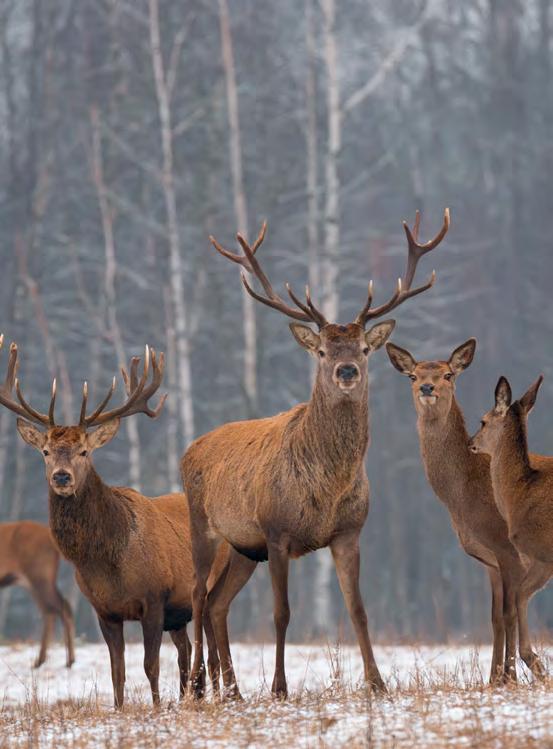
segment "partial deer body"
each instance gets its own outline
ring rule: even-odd
[[[497,383],[494,408],[483,417],[481,428],[471,441],[471,449],[478,453],[483,452],[491,457],[491,475],[495,494],[508,528],[510,539],[520,552],[535,561],[547,565],[553,576],[553,457],[532,454],[528,452],[527,429],[527,416],[534,405],[543,377],[539,378],[520,399],[513,402],[510,385],[503,376]]]
[[[204,676],[201,622],[206,601],[215,632],[225,686],[229,694],[238,694],[224,622],[230,602],[252,573],[257,562],[268,559],[274,598],[274,617],[276,632],[276,665],[272,688],[274,695],[283,696],[287,693],[284,659],[285,638],[290,615],[287,587],[289,559],[330,546],[345,602],[357,634],[363,658],[365,681],[375,690],[385,689],[373,655],[359,583],[359,537],[369,509],[369,487],[364,461],[369,441],[368,408],[368,357],[386,341],[395,326],[394,320],[382,322],[365,331],[366,322],[382,315],[432,285],[434,277],[422,287],[410,289],[418,258],[438,244],[447,231],[449,217],[446,211],[444,226],[436,239],[426,245],[417,244],[418,218],[414,238],[408,228],[409,258],[406,274],[389,301],[372,310],[372,282],[367,301],[354,322],[347,325],[330,324],[315,306],[307,289],[304,303],[288,288],[293,307],[276,294],[255,255],[265,235],[265,225],[253,247],[238,235],[244,255],[233,254],[211,239],[219,252],[257,277],[266,295],[257,294],[242,276],[247,291],[257,300],[297,320],[315,324],[320,331],[295,323],[289,325],[296,340],[318,360],[317,376],[310,401],[270,418],[227,424],[194,441],[182,459],[182,476],[189,500],[196,584],[193,597],[196,647],[191,681],[198,697],[202,695]],[[217,585],[207,596],[207,580],[219,545],[224,539],[242,556],[235,558],[236,575],[228,583]]]
[[[60,558],[60,554],[54,543],[49,528],[31,520],[0,524],[0,587],[19,585],[29,590],[41,612],[43,620],[43,627],[40,650],[34,666],[39,668],[46,660],[48,646],[54,631],[56,618],[60,619],[63,627],[66,650],[66,664],[69,668],[74,662],[74,622],[70,606],[61,594],[56,584]]]
[[[75,565],[78,584],[95,609],[110,653],[115,707],[123,706],[125,675],[123,622],[130,620],[141,621],[144,638],[144,668],[150,683],[154,704],[159,703],[159,653],[163,631],[168,630],[178,650],[181,696],[187,685],[191,650],[186,627],[192,616],[193,573],[187,501],[184,494],[166,495],[153,500],[129,488],[111,487],[104,483],[92,465],[91,453],[108,443],[117,432],[121,418],[140,412],[155,418],[162,407],[163,397],[156,409],[149,408],[148,401],[160,386],[163,373],[163,353],[157,361],[155,351],[151,352],[153,375],[149,382],[150,350],[146,347],[143,372],[138,376],[139,358],[132,359],[129,375],[123,371],[128,398],[122,405],[109,411],[105,410],[116,384],[90,416],[86,415],[88,391],[85,382],[79,426],[56,426],[54,421],[55,381],[48,415],[39,413],[25,401],[15,376],[18,348],[12,343],[6,381],[0,389],[0,403],[22,416],[17,422],[18,430],[25,441],[41,452],[44,458],[49,489],[50,529],[62,554]],[[214,689],[218,688],[218,660],[210,625],[207,618],[205,623],[210,649],[210,668]],[[228,565],[228,548],[223,545],[213,567],[212,579],[225,572]],[[44,431],[36,428],[31,422],[47,427]],[[11,398],[14,384],[18,400]]]
[[[542,566],[522,557],[510,541],[507,525],[499,510],[494,497],[488,456],[471,453],[463,414],[455,396],[455,381],[459,374],[471,364],[477,341],[470,339],[454,351],[448,361],[416,361],[409,352],[391,343],[386,344],[391,363],[411,379],[422,458],[428,480],[437,496],[448,508],[453,526],[466,553],[480,561],[487,567],[492,591],[493,652],[490,682],[516,678],[516,653],[517,619],[519,627],[519,647],[521,656],[536,676],[543,676],[543,669],[530,644],[527,621],[527,605],[532,594],[546,584],[550,573]]]

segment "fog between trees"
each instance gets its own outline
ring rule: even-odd
[[[329,317],[348,323],[364,302],[368,279],[374,278],[376,303],[387,298],[404,266],[406,246],[401,224],[422,210],[422,239],[435,235],[447,205],[451,210],[451,230],[441,247],[420,262],[418,283],[436,267],[436,287],[400,308],[393,340],[420,358],[444,358],[469,335],[479,338],[475,363],[459,378],[458,393],[471,431],[490,404],[498,374],[507,374],[517,395],[542,371],[546,379],[530,422],[531,449],[552,454],[553,352],[553,244],[551,238],[553,167],[552,9],[550,0],[385,1],[287,0],[273,4],[244,0],[55,0],[0,0],[0,221],[2,236],[1,327],[7,339],[19,342],[21,386],[39,409],[45,407],[53,375],[59,381],[58,420],[76,421],[82,380],[100,397],[121,365],[148,344],[166,352],[168,403],[157,423],[140,416],[126,421],[117,437],[94,461],[106,481],[133,485],[152,495],[179,487],[178,461],[190,439],[226,421],[275,413],[309,397],[311,362],[291,337],[284,317],[249,300],[243,292],[237,271],[216,254],[206,238],[211,233],[232,250],[237,228],[253,239],[265,218],[269,231],[260,255],[276,289],[288,281],[299,291],[307,281]],[[461,552],[446,513],[426,483],[420,459],[409,383],[394,371],[382,349],[371,360],[371,446],[368,459],[372,504],[363,539],[363,592],[375,637],[488,637],[489,592],[484,568]],[[291,635],[297,639],[349,630],[338,587],[321,551],[293,564],[291,574]],[[14,415],[0,413],[0,518],[47,518],[47,490],[41,460],[16,434]],[[272,604],[266,569],[261,565],[232,612],[233,635],[263,635],[272,631]],[[0,630],[13,636],[34,633],[34,614],[25,592],[7,591],[0,596]],[[66,568],[61,585],[78,606],[78,632],[96,635],[90,606],[79,597]],[[553,597],[545,590],[531,604],[535,626],[550,627],[553,617]]]

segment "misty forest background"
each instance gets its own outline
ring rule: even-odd
[[[393,340],[421,358],[444,358],[470,335],[479,338],[476,360],[457,385],[471,431],[490,404],[498,374],[510,375],[517,395],[542,371],[547,377],[530,425],[532,449],[552,453],[553,359],[553,200],[553,3],[549,0],[378,0],[282,0],[275,4],[250,0],[0,0],[0,132],[1,330],[20,345],[20,376],[24,392],[40,410],[47,407],[51,377],[59,379],[58,421],[75,423],[84,378],[98,398],[122,365],[146,343],[167,352],[166,388],[171,396],[157,423],[142,417],[126,420],[117,439],[94,458],[104,479],[155,494],[180,487],[178,460],[190,440],[226,421],[276,413],[308,398],[312,373],[309,357],[294,342],[284,317],[245,298],[237,270],[215,253],[207,240],[210,232],[232,249],[237,228],[253,239],[265,218],[269,231],[260,255],[276,289],[289,280],[298,291],[309,280],[316,301],[336,321],[350,322],[365,300],[368,279],[375,279],[376,304],[389,296],[404,266],[406,245],[401,223],[421,208],[423,240],[438,232],[446,205],[451,208],[452,226],[442,246],[419,264],[419,284],[436,268],[436,287],[400,308]],[[461,551],[446,512],[427,485],[420,459],[410,387],[380,350],[371,360],[371,447],[367,458],[373,503],[363,537],[363,592],[375,638],[488,638],[490,604],[486,571]],[[325,550],[292,564],[292,638],[349,633],[341,596]],[[47,519],[47,495],[42,458],[17,437],[13,413],[0,413],[0,519]],[[266,566],[261,565],[231,612],[233,636],[272,636],[272,602]],[[26,591],[11,589],[0,594],[0,632],[7,636],[33,636],[39,620]],[[98,635],[90,606],[80,597],[67,564],[60,585],[77,610],[79,634]],[[544,591],[532,603],[533,626],[553,628],[553,593]]]

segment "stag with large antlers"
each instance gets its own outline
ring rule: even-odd
[[[11,344],[6,380],[0,388],[0,403],[18,415],[17,426],[21,437],[43,454],[49,488],[50,529],[60,551],[76,568],[76,576],[80,589],[95,609],[110,654],[115,707],[123,706],[125,675],[123,621],[136,620],[141,622],[144,639],[144,669],[149,680],[154,704],[159,702],[159,653],[163,631],[169,631],[178,651],[181,695],[186,688],[190,661],[190,644],[185,627],[191,618],[193,575],[187,501],[181,492],[150,499],[129,488],[111,487],[104,483],[92,465],[91,453],[108,443],[117,433],[121,419],[139,413],[157,418],[165,399],[164,395],[154,409],[149,406],[149,401],[161,386],[165,359],[146,347],[142,372],[138,375],[140,358],[132,358],[129,374],[122,370],[127,396],[122,405],[106,410],[115,389],[115,381],[97,408],[87,415],[88,387],[84,383],[79,425],[61,426],[55,423],[56,384],[54,380],[48,413],[40,413],[24,397],[16,375],[18,353],[16,344]],[[218,658],[209,622],[206,618],[210,656],[209,663],[214,689],[218,687]],[[229,549],[223,545],[213,567],[212,578],[226,571]]]
[[[276,667],[271,691],[281,697],[287,694],[284,660],[285,638],[290,615],[287,590],[289,559],[330,546],[345,602],[357,634],[363,658],[365,680],[375,691],[385,688],[374,658],[359,583],[359,537],[369,509],[369,486],[363,460],[369,443],[368,406],[368,358],[387,341],[396,323],[390,319],[365,330],[367,323],[389,312],[434,284],[434,274],[424,286],[411,288],[418,260],[442,241],[449,227],[449,214],[446,209],[441,232],[428,244],[418,243],[419,215],[412,233],[404,223],[408,244],[407,270],[389,301],[372,308],[373,287],[370,282],[367,301],[353,322],[343,326],[328,321],[314,303],[308,288],[304,302],[287,286],[293,307],[274,291],[256,256],[265,235],[265,224],[252,247],[238,234],[243,255],[226,250],[211,237],[215,250],[257,278],[265,294],[254,291],[243,274],[241,278],[249,295],[295,320],[316,325],[318,332],[296,321],[289,326],[298,343],[318,359],[317,375],[310,401],[275,417],[226,424],[193,442],[182,459],[182,474],[189,501],[192,536],[192,550],[196,576],[193,600],[195,623],[195,653],[191,679],[197,696],[202,695],[205,676],[201,622],[206,601],[217,642],[226,692],[238,694],[228,642],[226,617],[230,603],[252,573],[257,561],[268,560],[274,596],[274,618],[276,630]],[[225,539],[243,556],[234,560],[236,574],[219,583],[207,596],[207,581],[220,544]]]

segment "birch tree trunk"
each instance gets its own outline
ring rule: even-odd
[[[175,492],[181,490],[178,479],[179,473],[178,428],[178,422],[177,403],[175,397],[169,397],[166,404],[167,418],[167,467],[170,480],[170,491]],[[176,396],[177,388],[177,362],[175,333],[170,303],[170,290],[166,289],[164,295],[165,302],[166,334],[166,349],[167,355],[166,359],[167,383],[168,392]]]
[[[230,164],[232,180],[235,218],[238,231],[247,236],[248,230],[248,213],[244,186],[238,98],[236,82],[236,76],[227,0],[219,0],[219,13],[222,55],[225,77],[229,132]],[[256,415],[258,402],[257,381],[257,355],[255,301],[243,290],[242,297],[242,308],[244,339],[244,387],[247,399],[248,413],[250,417]]]
[[[173,139],[169,79],[174,80],[174,70],[169,77],[166,73],[162,54],[159,18],[159,0],[149,0],[149,14],[150,48],[158,110],[162,151],[162,185],[165,204],[169,248],[170,282],[175,329],[176,348],[178,357],[179,412],[185,447],[194,439],[194,416],[192,399],[189,324],[184,295],[184,283],[182,263],[180,234],[177,215],[176,194],[174,180]]]
[[[305,88],[306,104],[306,121],[305,125],[307,166],[306,176],[307,196],[308,271],[310,288],[316,295],[320,290],[319,225],[319,210],[318,191],[319,187],[317,117],[316,57],[316,44],[313,5],[313,0],[305,0],[305,23],[307,58],[307,71]],[[314,384],[317,367],[316,362],[311,359],[311,379]]]
[[[325,162],[325,186],[326,190],[324,212],[324,257],[321,265],[323,290],[323,312],[326,318],[333,321],[338,321],[339,306],[337,285],[339,252],[339,187],[338,162],[341,146],[341,120],[337,46],[335,34],[335,0],[320,0],[324,18],[324,38],[323,51],[326,75],[327,139]],[[329,548],[318,552],[317,572],[315,588],[315,620],[319,628],[328,631],[333,624],[331,589],[333,562]]]
[[[92,170],[100,211],[104,240],[104,259],[105,263],[104,284],[104,294],[106,306],[107,325],[110,336],[113,342],[120,369],[127,366],[123,339],[117,316],[117,301],[115,285],[116,272],[117,268],[116,264],[115,245],[113,221],[113,213],[108,201],[104,177],[102,145],[101,141],[99,117],[97,109],[93,106],[90,111],[90,120],[92,128]],[[129,442],[129,475],[130,485],[141,493],[140,448],[140,441],[137,420],[125,418],[124,422]]]
[[[326,73],[327,128],[328,130],[325,169],[326,191],[324,213],[324,254],[322,271],[324,288],[323,311],[327,318],[334,321],[338,319],[339,306],[337,284],[340,234],[339,229],[339,188],[338,161],[341,148],[341,119],[337,45],[335,33],[335,0],[321,0],[324,18],[324,41],[323,50]]]

